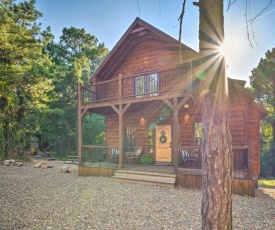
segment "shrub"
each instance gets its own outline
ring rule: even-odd
[[[149,165],[153,164],[154,163],[154,159],[151,155],[147,154],[143,154],[145,155],[141,155],[140,163],[142,164]]]

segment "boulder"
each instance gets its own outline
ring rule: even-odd
[[[66,173],[69,172],[69,166],[62,166],[62,172]]]
[[[22,162],[17,162],[15,163],[17,167],[18,165],[19,167],[24,165],[23,164]]]
[[[4,163],[5,166],[10,166],[10,160],[5,160]]]
[[[70,167],[68,170],[69,173],[72,174],[74,173],[74,169]]]
[[[42,163],[40,162],[37,163],[33,166],[36,168],[40,168]]]
[[[46,164],[41,164],[41,169],[47,169],[48,167],[48,165]]]
[[[53,165],[49,164],[48,167],[49,168],[53,168]]]

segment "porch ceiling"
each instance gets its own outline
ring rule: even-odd
[[[148,101],[132,103],[131,104],[127,110],[126,113],[146,113],[146,111],[153,111],[157,112],[162,109],[162,108],[168,106],[161,100],[157,100],[153,101]],[[117,114],[116,113],[113,109],[110,104],[108,105],[94,108],[90,108],[89,107],[88,112],[95,113],[103,115]],[[119,106],[117,105],[116,105],[117,107]]]

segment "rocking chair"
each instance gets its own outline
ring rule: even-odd
[[[137,159],[139,160],[142,150],[142,147],[140,146],[135,146],[134,148],[134,152],[126,152],[126,157],[132,161],[132,159]]]

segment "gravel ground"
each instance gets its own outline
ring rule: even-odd
[[[76,172],[72,174],[60,172],[64,162],[52,162],[55,167],[47,169],[34,168],[34,163],[26,163],[21,167],[0,165],[0,229],[101,229],[200,229],[201,223],[200,210],[201,192],[197,190],[178,188],[173,189],[154,186],[149,186],[115,182],[109,178],[99,177],[78,177]],[[256,198],[233,196],[233,207],[234,229],[275,229],[275,189],[269,189],[259,188]],[[73,166],[77,171],[77,166]]]

